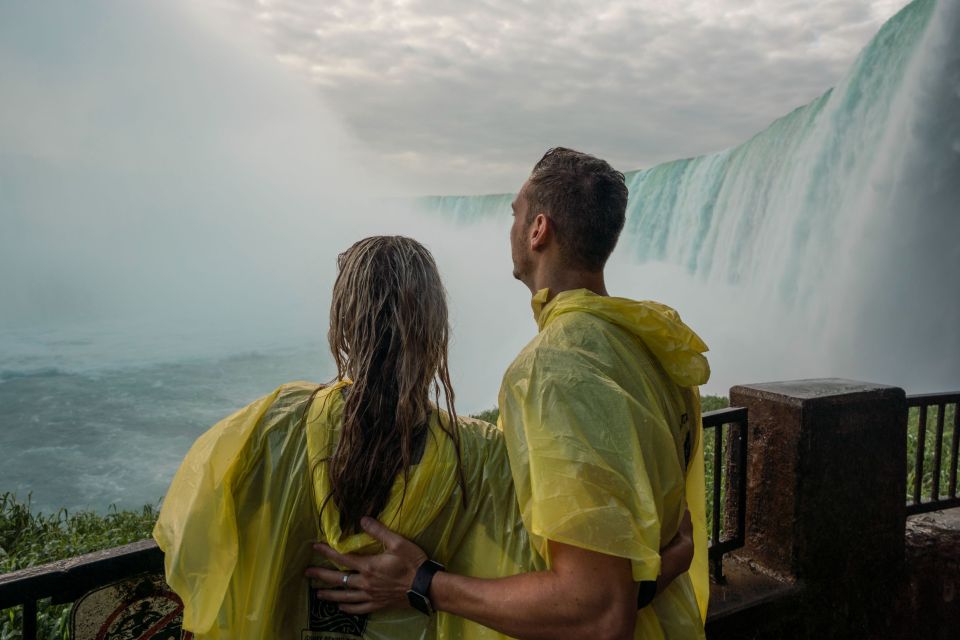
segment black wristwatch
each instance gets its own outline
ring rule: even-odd
[[[657,582],[654,580],[650,581],[641,581],[639,584],[637,603],[637,610],[642,609],[650,604],[656,596],[657,588]]]
[[[408,601],[413,608],[429,616],[434,612],[434,608],[429,596],[430,585],[436,572],[446,569],[442,564],[428,559],[421,564],[418,569],[410,589],[407,592]]]

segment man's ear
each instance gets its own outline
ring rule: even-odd
[[[553,234],[552,222],[545,214],[541,213],[536,215],[530,226],[529,240],[531,249],[535,251],[539,251],[545,249]]]

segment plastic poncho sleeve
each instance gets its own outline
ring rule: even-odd
[[[220,422],[200,437],[191,448],[174,478],[166,495],[153,535],[164,553],[167,582],[184,602],[183,628],[197,632],[206,631],[212,626],[232,576],[238,553],[238,546],[232,478],[236,471],[240,451],[245,447],[259,419],[275,400],[277,391],[254,402]]]
[[[664,487],[658,476],[657,450],[676,455],[670,434],[653,428],[637,431],[637,420],[654,425],[657,412],[624,393],[575,349],[540,347],[529,367],[522,367],[519,377],[508,374],[500,396],[504,428],[523,521],[539,554],[547,557],[547,539],[631,560],[635,581],[654,580],[659,576],[661,525]],[[640,433],[647,433],[648,442],[640,441]]]
[[[299,417],[316,385],[285,385],[216,424],[194,443],[174,478],[166,496],[153,535],[164,552],[166,581],[184,602],[183,627],[199,638],[242,637],[278,637],[289,619],[305,620],[307,582],[299,568],[310,564],[310,541],[316,537],[313,501],[306,465],[306,444]]]

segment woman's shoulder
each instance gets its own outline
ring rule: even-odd
[[[470,416],[458,416],[458,424],[462,437],[468,437],[486,441],[494,441],[502,439],[502,434],[498,428],[493,424],[482,419]]]
[[[323,384],[300,380],[282,384],[275,390],[276,402],[283,402],[297,404],[305,402],[313,396],[329,393],[333,389],[335,385]]]
[[[464,464],[469,468],[481,468],[487,465],[501,466],[507,460],[507,455],[503,435],[499,428],[488,422],[472,417],[458,416],[458,430],[461,448],[461,457]]]
[[[270,394],[273,398],[271,405],[271,411],[277,413],[299,413],[315,403],[323,402],[332,397],[343,387],[343,383],[331,384],[322,384],[306,381],[293,381],[281,385]]]
[[[212,428],[210,432],[232,431],[236,429],[251,430],[250,434],[257,440],[261,439],[278,430],[296,428],[303,423],[306,414],[312,406],[316,406],[332,393],[334,386],[302,381],[296,381],[283,384],[223,420]]]

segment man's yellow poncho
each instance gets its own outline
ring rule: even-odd
[[[459,638],[493,640],[504,636],[476,624],[442,612],[429,618],[411,609],[357,617],[338,614],[335,606],[314,607],[311,632],[306,566],[325,562],[312,554],[311,541],[323,540],[342,553],[376,553],[382,548],[366,534],[346,534],[339,529],[339,511],[328,497],[330,489],[326,460],[339,440],[345,382],[316,392],[318,385],[296,383],[285,385],[216,425],[195,442],[172,482],[153,535],[165,553],[166,581],[185,602],[183,625],[199,639],[302,639],[314,640]],[[542,562],[534,557],[517,509],[506,450],[501,433],[492,425],[467,418],[460,420],[461,451],[468,495],[465,507],[457,480],[454,445],[439,427],[435,411],[421,460],[411,468],[406,480],[398,477],[380,519],[455,572],[480,577],[499,577],[542,568]]]
[[[706,346],[668,306],[602,296],[583,290],[564,291],[548,302],[549,292],[543,289],[532,300],[540,332],[506,371],[500,394],[501,426],[505,434],[521,515],[537,554],[548,557],[548,540],[631,559],[635,581],[655,580],[659,573],[659,549],[676,534],[685,508],[690,508],[694,525],[696,550],[692,568],[638,614],[635,638],[702,638],[708,593],[702,435],[697,387],[709,378]]]

